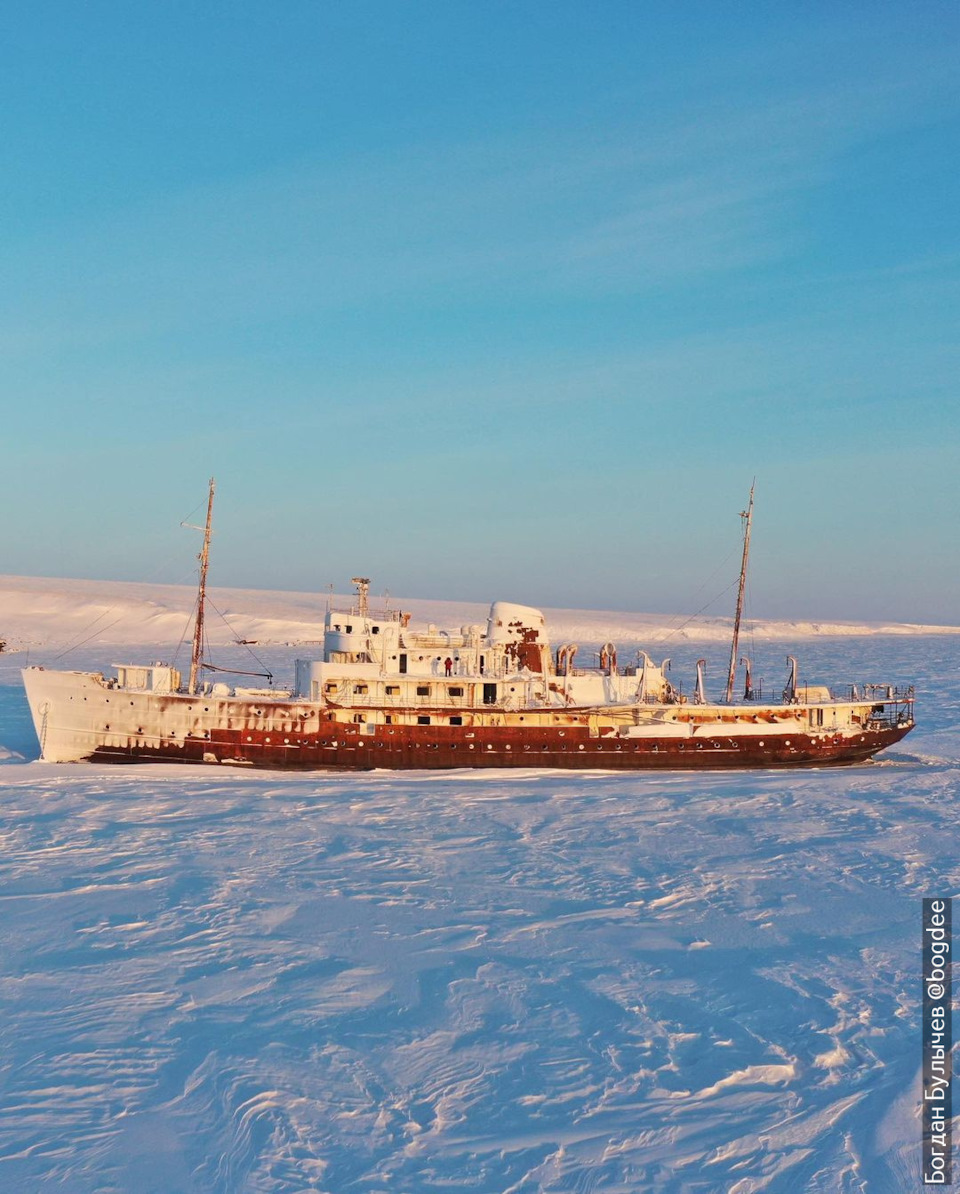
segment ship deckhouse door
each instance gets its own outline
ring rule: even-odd
[[[496,683],[484,683],[483,688],[483,703],[488,705],[497,703],[497,687]]]
[[[408,661],[408,655],[402,652],[399,657],[399,672],[402,674],[406,674],[408,669],[407,665]]]

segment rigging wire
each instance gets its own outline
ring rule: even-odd
[[[689,615],[683,623],[673,629],[666,635],[662,635],[653,641],[658,643],[669,641],[675,634],[679,633],[696,618],[705,611],[717,601],[737,586],[739,582],[739,577],[738,577],[720,592],[714,595],[709,601],[693,614]]]
[[[120,608],[119,602],[100,614],[79,633],[87,636],[69,644],[58,654],[54,656],[54,660],[58,661],[93,639],[97,634],[105,632],[123,620],[122,614],[109,623],[98,630],[94,629],[101,620]],[[92,633],[87,634],[88,630]]]
[[[197,595],[194,600],[193,604],[184,622],[180,638],[175,649],[172,660],[172,666],[176,666],[179,655],[185,643],[190,627],[195,615],[199,600],[199,595]]]
[[[207,601],[218,615],[232,635],[237,646],[244,646],[253,659],[264,669],[264,673],[248,673],[251,674],[257,674],[270,675],[267,665],[252,650],[248,643],[242,643],[237,637],[236,633],[230,625],[225,616],[213,602],[208,595]],[[216,668],[215,670],[226,671],[231,669]],[[236,673],[239,674],[248,674],[246,673]],[[204,645],[206,648],[206,641]]]
[[[751,658],[755,658],[756,640],[756,625],[752,615],[752,597],[749,578],[746,585],[745,598],[745,605],[747,614],[748,630],[750,646]]]
[[[192,519],[198,512],[203,510],[207,502],[207,498],[203,498],[181,521],[180,525],[183,526],[188,524],[190,519]],[[204,529],[202,528],[193,528],[196,529]]]
[[[104,633],[123,620],[123,614],[98,629],[94,629],[98,623],[122,607],[123,602],[118,600],[88,623],[76,634],[83,636],[74,641],[68,638],[61,651],[52,658],[58,661],[75,651],[98,635]],[[134,582],[124,582],[148,585],[157,582],[157,577],[169,568],[171,561],[180,558],[172,556],[156,569],[153,574],[142,581]],[[190,573],[186,573],[173,582],[163,582],[179,585],[184,583]]]
[[[663,630],[651,642],[658,643],[669,640],[672,636],[685,628],[692,620],[727,593],[738,581],[734,581],[721,592],[716,594],[703,606],[695,613],[688,616],[678,625],[674,626],[668,625],[665,631]],[[691,594],[690,600],[691,604],[721,572],[725,570],[726,566],[737,553],[737,548],[730,550],[717,566]],[[679,618],[685,618],[682,614],[674,615],[674,622]]]
[[[261,672],[247,671],[238,669],[221,667],[210,663],[204,663],[200,665],[203,670],[226,674],[246,676],[253,676],[267,679],[272,685],[273,677],[273,673],[267,670]]]
[[[90,641],[98,634],[102,634],[123,620],[123,614],[98,630],[93,630],[100,621],[119,609],[122,603],[118,601],[102,612],[82,629],[76,633],[84,637],[73,643],[69,638],[61,651],[53,657],[57,662]],[[174,561],[179,561],[182,557],[179,551],[176,555],[172,554],[143,580],[135,583],[144,584],[158,583],[158,578],[162,573],[167,572]],[[205,501],[201,501],[180,524],[183,525],[203,507]],[[181,576],[177,581],[164,583],[183,584],[188,575],[193,575],[192,571]]]

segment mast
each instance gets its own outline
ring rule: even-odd
[[[202,661],[203,631],[206,581],[208,565],[212,522],[212,512],[215,487],[215,480],[210,477],[207,511],[202,550],[198,557],[200,564],[198,594],[188,690],[190,694],[196,694],[198,675]]]
[[[739,635],[743,608],[747,567],[748,561],[753,512],[755,480],[751,486],[747,510],[740,513],[743,524],[743,549],[735,616],[729,668],[725,699],[729,703],[732,699],[738,654]]]

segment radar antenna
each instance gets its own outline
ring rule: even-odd
[[[370,579],[363,577],[353,577],[350,582],[357,586],[358,604],[358,613],[361,618],[366,618],[368,613],[369,605],[369,595]]]

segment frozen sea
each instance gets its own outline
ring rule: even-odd
[[[850,769],[642,775],[511,772],[253,774],[199,767],[42,765],[15,669],[23,656],[0,656],[0,1190],[81,1194],[478,1192],[897,1192],[919,1188],[920,897],[957,894],[960,883],[960,638],[918,635],[820,640],[801,645],[801,679],[916,681],[919,729],[879,761]],[[76,652],[70,667],[152,657],[129,646]],[[784,646],[765,644],[754,673],[785,679]],[[692,674],[695,646],[673,668]],[[274,651],[281,674],[297,651]]]

